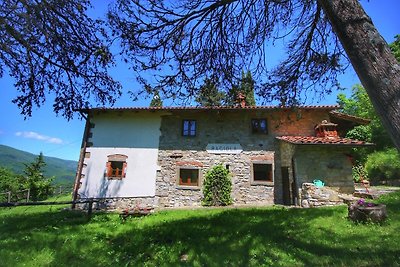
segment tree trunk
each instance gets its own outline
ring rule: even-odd
[[[358,0],[318,0],[338,37],[342,44],[362,84],[365,88],[376,111],[386,129],[398,150],[400,151],[400,65],[395,58],[388,45],[374,26],[370,17],[366,14]]]

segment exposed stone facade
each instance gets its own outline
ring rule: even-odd
[[[156,195],[160,200],[159,206],[169,207],[192,206],[200,206],[203,195],[202,190],[202,184],[206,171],[216,165],[221,164],[229,168],[232,181],[232,197],[235,204],[261,203],[262,204],[273,204],[274,198],[274,183],[259,184],[253,184],[251,178],[253,162],[267,162],[274,164],[274,151],[245,151],[239,154],[212,154],[205,151],[200,151],[164,150],[159,152],[159,162],[161,169],[157,176],[157,188]],[[194,187],[182,186],[178,184],[178,179],[179,169],[183,166],[199,169],[200,182],[198,187]]]
[[[234,204],[265,204],[282,203],[282,192],[280,142],[274,138],[280,135],[291,135],[295,134],[314,135],[314,126],[317,122],[329,118],[326,111],[309,111],[305,110],[299,111],[278,110],[258,111],[244,110],[226,111],[214,110],[216,111],[193,112],[189,111],[173,113],[162,117],[159,158],[160,170],[157,175],[157,189],[156,194],[160,200],[159,205],[167,207],[190,206],[201,206],[202,192],[201,182],[207,170],[218,164],[229,165],[233,187],[232,194]],[[178,174],[180,165],[191,166],[200,170],[200,187],[192,188],[178,185]],[[273,165],[273,183],[253,183],[252,164],[259,162]],[[206,151],[207,145],[212,143],[229,144],[240,144],[243,150],[240,154],[213,154]],[[252,134],[250,121],[255,118],[266,118],[268,125],[268,135]],[[182,119],[196,120],[197,130],[195,137],[185,137],[181,135]]]

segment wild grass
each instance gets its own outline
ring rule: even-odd
[[[59,206],[21,207],[0,209],[0,266],[400,266],[400,191],[383,197],[379,201],[387,205],[389,216],[388,221],[382,225],[368,224],[355,224],[347,219],[347,206],[309,209],[303,209],[276,207],[260,208],[209,208],[189,210],[176,210],[160,211],[146,217],[128,219],[123,223],[117,214],[103,213],[96,213],[89,219],[85,213],[65,209]]]

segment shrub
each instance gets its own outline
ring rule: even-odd
[[[400,156],[396,149],[387,149],[389,150],[375,152],[369,155],[365,165],[365,167],[371,180],[375,182],[379,181],[383,181],[396,179],[400,179]]]
[[[207,171],[204,182],[203,187],[203,195],[204,195],[203,199],[202,204],[206,206],[223,206],[228,205],[232,203],[231,193],[232,189],[232,185],[229,174],[229,171],[221,165],[218,165]]]
[[[366,170],[363,165],[359,164],[352,167],[352,175],[354,182],[359,183],[363,181],[364,180],[368,180],[368,174]]]

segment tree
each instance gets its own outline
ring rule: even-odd
[[[123,48],[129,51],[127,58],[132,64],[133,69],[139,73],[143,70],[159,70],[158,85],[162,89],[169,88],[170,97],[184,99],[194,95],[197,82],[203,77],[214,75],[224,82],[226,89],[237,83],[240,72],[244,66],[249,66],[255,76],[265,73],[267,52],[266,41],[289,37],[287,57],[265,77],[265,81],[258,91],[258,95],[269,101],[276,100],[285,105],[296,105],[304,100],[305,95],[312,90],[317,94],[331,93],[332,88],[338,87],[337,75],[345,70],[346,61],[344,50],[372,101],[374,107],[396,145],[400,150],[400,113],[396,111],[400,108],[400,68],[388,46],[362,8],[358,0],[338,0],[246,1],[242,0],[212,1],[174,1],[168,2],[152,0],[143,1],[135,0],[118,0],[114,8],[109,11],[108,18],[116,37],[121,38]],[[146,79],[141,79],[142,83],[147,84]]]
[[[391,50],[399,63],[400,61],[400,34],[395,36],[396,40],[392,43],[389,45]]]
[[[162,107],[163,105],[163,103],[159,95],[158,91],[155,91],[153,95],[153,97],[150,103],[150,107]]]
[[[48,97],[54,98],[53,108],[55,112],[67,118],[71,118],[75,109],[90,107],[90,100],[94,100],[102,104],[113,104],[115,100],[121,93],[121,85],[108,74],[107,70],[113,63],[113,57],[109,50],[111,43],[107,41],[103,22],[89,18],[86,11],[90,8],[90,0],[55,0],[51,1],[19,0],[1,1],[0,8],[0,78],[4,75],[5,70],[14,80],[18,95],[13,101],[20,109],[23,116],[31,116],[33,107],[42,105]]]
[[[233,106],[238,104],[238,97],[240,93],[244,96],[245,100],[247,106],[255,106],[256,104],[254,95],[255,83],[254,79],[253,79],[250,71],[245,72],[243,70],[239,85],[233,85],[231,89],[229,90],[227,94],[226,101],[225,101],[228,106]]]
[[[26,189],[30,189],[30,197],[33,201],[42,200],[46,198],[52,194],[53,190],[52,186],[52,182],[55,178],[48,178],[43,175],[43,169],[46,165],[44,158],[42,153],[40,153],[33,163],[25,164],[25,168],[24,172],[26,180],[25,181],[24,186]]]
[[[17,175],[10,170],[6,169],[7,168],[0,167],[0,193],[4,193],[9,192],[11,193],[12,201],[17,201],[16,194],[17,192],[22,190],[23,188],[23,181],[19,175]],[[0,202],[7,202],[8,200],[8,195],[6,194],[1,194],[0,197]]]
[[[386,130],[383,126],[373,107],[371,102],[364,88],[360,85],[355,85],[352,89],[352,94],[350,98],[346,98],[345,94],[338,94],[338,103],[341,107],[343,112],[348,114],[366,118],[371,120],[368,125],[363,125],[355,127],[352,131],[349,132],[350,136],[357,139],[371,142],[376,143],[375,150],[381,150],[389,148],[393,148],[393,143],[390,138]],[[356,135],[360,136],[358,139]],[[359,138],[363,136],[366,138]]]
[[[386,130],[383,126],[373,107],[371,102],[364,88],[360,85],[355,85],[352,89],[352,95],[348,98],[343,94],[339,94],[337,102],[341,107],[341,111],[347,114],[369,119],[371,120],[369,124],[357,126],[348,132],[346,137],[371,142],[375,144],[375,147],[365,148],[354,148],[356,162],[357,161],[364,164],[369,154],[376,150],[380,151],[389,148],[393,148],[393,144]]]
[[[219,90],[217,86],[218,86],[218,82],[216,78],[206,78],[203,83],[200,87],[198,91],[198,94],[195,100],[200,106],[209,107],[218,106],[222,106],[222,102],[225,98],[225,93],[220,91]]]

